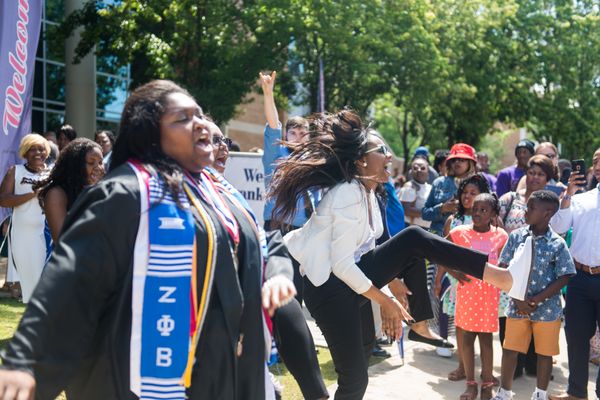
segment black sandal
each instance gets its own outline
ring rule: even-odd
[[[409,340],[423,343],[431,345],[436,347],[449,348],[454,348],[454,345],[445,339],[437,339],[429,338],[419,334],[411,329],[408,334],[408,338]]]

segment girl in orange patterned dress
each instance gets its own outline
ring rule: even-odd
[[[472,277],[468,278],[457,287],[457,292],[455,316],[455,324],[463,330],[462,341],[462,354],[467,380],[467,390],[460,396],[460,400],[474,400],[478,393],[478,385],[474,378],[474,338],[479,337],[481,352],[482,373],[481,399],[488,400],[492,398],[493,377],[492,375],[493,363],[492,334],[498,330],[498,309],[500,293],[498,289],[478,279]],[[491,224],[496,220],[499,210],[498,197],[494,194],[483,193],[476,197],[472,209],[472,225],[462,225],[450,230],[449,239],[453,242],[467,248],[481,251],[488,254],[490,263],[497,263],[499,255],[507,240],[508,236],[504,230]]]

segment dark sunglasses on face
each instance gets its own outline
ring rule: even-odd
[[[374,152],[378,152],[386,156],[391,153],[390,152],[389,149],[384,145],[379,145],[379,146],[372,148],[364,152],[366,153],[363,154],[366,154]]]
[[[231,149],[231,146],[233,142],[230,138],[222,136],[213,136],[212,141],[213,144],[219,146],[223,144],[224,145],[229,149]]]

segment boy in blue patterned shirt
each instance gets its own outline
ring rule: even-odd
[[[547,399],[547,391],[552,369],[552,356],[559,354],[559,335],[561,324],[562,309],[559,291],[567,284],[570,277],[575,274],[575,266],[565,241],[549,227],[549,221],[559,208],[559,199],[553,192],[542,190],[531,194],[527,204],[526,220],[529,225],[512,232],[500,256],[499,265],[506,267],[509,263],[518,247],[531,235],[533,240],[533,257],[525,302],[512,298],[506,310],[507,319],[501,370],[501,387],[493,400],[508,400],[513,398],[512,387],[513,375],[516,367],[518,353],[526,353],[533,335],[537,356],[537,386],[532,396],[534,400]]]

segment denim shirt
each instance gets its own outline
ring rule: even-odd
[[[264,151],[262,156],[262,160],[265,178],[264,177],[265,188],[268,193],[270,188],[270,184],[274,170],[276,166],[276,162],[280,159],[289,157],[291,151],[286,147],[280,144],[282,137],[282,132],[281,123],[275,130],[266,124],[264,132]],[[300,227],[304,225],[308,219],[307,212],[305,205],[304,197],[301,197],[296,204],[296,213],[289,223],[295,227]],[[264,221],[270,221],[272,218],[272,214],[276,201],[272,198],[267,198],[263,212],[263,217]],[[311,201],[313,210],[316,208],[321,197],[321,192],[317,190],[312,191],[308,191],[308,196]]]
[[[527,297],[535,296],[544,290],[553,282],[562,276],[576,274],[575,266],[565,241],[555,232],[550,227],[545,234],[540,236],[533,236],[534,256],[533,265],[527,290]],[[534,312],[529,315],[530,321],[555,321],[561,317],[562,312],[560,292],[539,304]],[[525,242],[526,238],[532,234],[528,225],[517,229],[512,232],[500,256],[499,263],[509,263],[520,244]],[[506,310],[506,316],[512,318],[526,318],[524,316],[517,314],[517,307],[515,301],[511,299]]]
[[[443,204],[454,196],[457,192],[457,188],[454,177],[441,176],[435,179],[428,197],[422,211],[422,219],[433,222],[431,224],[430,231],[441,236],[443,234],[443,230],[446,219],[452,214],[450,213],[442,213],[441,208]]]

